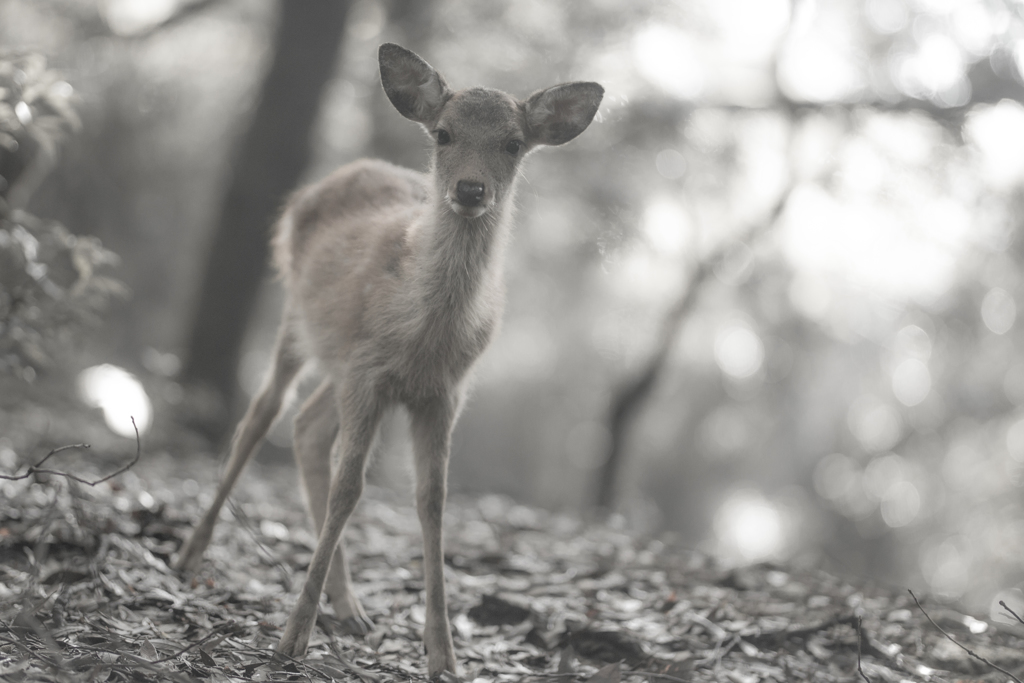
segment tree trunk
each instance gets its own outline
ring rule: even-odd
[[[662,321],[656,344],[647,360],[637,373],[623,382],[613,394],[607,420],[609,439],[603,462],[597,473],[595,506],[599,512],[608,513],[614,510],[617,498],[617,489],[626,456],[626,444],[630,428],[655,387],[684,322],[695,306],[699,292],[713,272],[714,268],[735,244],[749,241],[766,233],[778,222],[792,191],[792,185],[782,193],[763,224],[752,225],[738,238],[723,245],[695,264],[694,270],[681,294]]]
[[[254,114],[237,151],[210,248],[189,336],[183,377],[188,384],[213,388],[229,409],[238,389],[237,373],[243,337],[267,268],[269,229],[288,192],[295,186],[311,158],[310,139],[323,91],[333,73],[350,2],[346,0],[305,0],[301,2],[281,0],[272,61],[264,80]],[[210,424],[212,430],[223,430],[226,424]],[[214,417],[214,422],[224,422],[225,415]]]
[[[374,123],[367,153],[400,165],[412,168],[424,168],[429,139],[418,126],[410,126],[408,121],[396,115],[394,108],[381,87],[377,87],[370,99],[370,106]],[[432,34],[435,0],[392,0],[386,4],[387,18],[386,39],[397,43],[431,61],[427,53],[428,44]]]
[[[630,427],[652,391],[674,345],[683,321],[694,307],[699,290],[712,270],[707,260],[700,262],[679,298],[664,318],[655,347],[645,363],[636,375],[624,381],[614,393],[607,421],[609,436],[608,445],[602,465],[598,472],[596,506],[600,511],[611,512],[615,507],[617,486],[626,452],[625,447]]]

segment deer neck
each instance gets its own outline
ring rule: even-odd
[[[453,212],[442,198],[436,196],[431,203],[426,218],[414,238],[418,242],[413,250],[417,257],[416,270],[417,287],[423,312],[431,312],[443,319],[470,317],[476,318],[500,306],[501,283],[504,255],[511,223],[511,197],[506,197],[483,216],[470,220]]]

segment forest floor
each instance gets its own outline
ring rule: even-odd
[[[356,681],[378,683],[424,679],[422,558],[417,517],[407,498],[371,486],[344,535],[359,597],[377,627],[364,639],[342,634],[325,604],[304,660],[276,658],[273,652],[316,544],[289,464],[252,463],[237,487],[198,576],[185,580],[167,565],[214,491],[219,461],[198,449],[187,455],[116,439],[79,420],[56,421],[10,405],[0,412],[0,475],[20,478],[0,480],[0,680],[11,683],[45,681]],[[528,507],[494,495],[450,500],[446,518],[446,571],[456,652],[465,681],[690,681],[1007,681],[1024,670],[1024,627],[980,621],[922,597],[923,611],[907,592],[842,579],[820,571],[765,564],[726,571],[708,557],[604,526]],[[139,459],[130,469],[94,486],[57,474],[30,474],[14,455],[30,445],[3,436],[46,431],[51,444],[36,444],[35,463],[55,445],[93,438],[93,449],[61,451],[43,467],[92,481]]]

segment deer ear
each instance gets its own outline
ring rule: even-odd
[[[387,96],[398,111],[405,117],[422,124],[429,124],[436,120],[444,104],[451,95],[451,91],[441,75],[415,53],[392,43],[385,43],[379,47],[379,61],[382,85]]]
[[[587,128],[596,114],[605,90],[599,84],[591,82],[576,82],[558,85],[535,93],[529,97],[525,104],[528,140],[529,144],[559,145],[572,140]]]

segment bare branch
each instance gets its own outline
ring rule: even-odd
[[[932,625],[950,641],[962,649],[969,655],[1012,679],[1018,683],[1024,683],[1018,678],[1011,673],[977,654],[956,640],[947,632],[939,626],[925,610],[912,590],[908,588],[908,591],[921,611]]]
[[[133,467],[139,460],[141,456],[141,438],[133,416],[132,422],[135,433],[137,449],[134,458],[127,464],[113,472],[101,478],[91,481],[70,473],[56,470],[46,469],[41,467],[49,458],[58,453],[66,450],[79,448],[87,449],[92,447],[86,443],[61,446],[52,450],[35,465],[29,466],[24,473],[17,475],[8,475],[0,474],[0,479],[11,481],[22,480],[36,474],[44,474],[60,476],[90,486],[94,486],[109,480]]]
[[[1005,603],[1005,601],[1000,600],[999,602],[1000,606],[1004,608],[1011,615],[1016,618],[1018,622],[1024,624],[1024,620]]]
[[[0,479],[14,481],[25,479],[36,473],[54,473],[48,470],[41,469],[41,466],[51,457],[63,451],[71,449],[86,449],[91,448],[91,444],[81,443],[79,444],[72,444],[59,447],[53,449],[36,464],[28,467],[26,471],[20,475],[8,475],[0,474]]]

